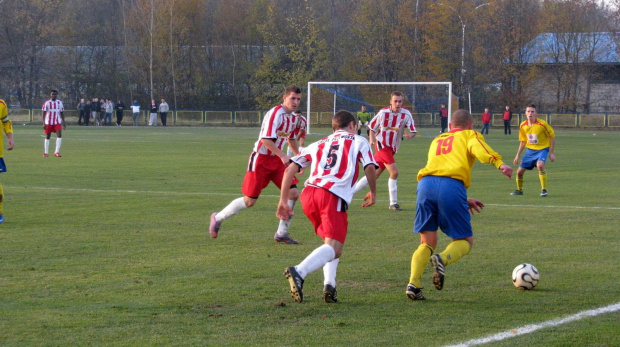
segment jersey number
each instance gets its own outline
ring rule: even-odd
[[[451,136],[450,137],[443,139],[438,140],[437,142],[437,146],[436,155],[447,154],[451,152],[454,138],[455,137]]]
[[[329,150],[327,153],[327,157],[326,164],[324,168],[324,170],[328,170],[332,169],[335,165],[338,159],[337,154],[339,148],[339,144],[336,143],[331,145]]]

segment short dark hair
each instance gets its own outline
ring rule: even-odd
[[[332,127],[334,131],[337,130],[346,128],[351,122],[356,122],[357,124],[357,118],[353,114],[348,111],[344,110],[339,110],[332,118]]]
[[[52,93],[58,93],[58,91],[54,89],[53,89],[49,92]]]
[[[295,85],[290,85],[286,87],[284,91],[284,95],[288,95],[292,93],[300,94],[302,93],[301,88]]]
[[[467,111],[462,109],[459,109],[452,114],[451,121],[452,125],[457,128],[466,128],[471,124],[473,124],[473,118],[471,114]]]
[[[403,93],[399,91],[394,91],[391,93],[391,97],[396,96],[403,97]]]
[[[525,107],[528,108],[528,107],[531,108],[537,109],[536,105],[534,104],[530,104]]]

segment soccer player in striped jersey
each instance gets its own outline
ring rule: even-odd
[[[301,100],[301,88],[292,85],[285,88],[283,99],[283,103],[269,110],[264,117],[259,137],[255,144],[251,154],[242,187],[243,196],[234,200],[222,210],[211,214],[209,230],[212,238],[216,238],[223,221],[243,210],[254,205],[264,188],[272,181],[280,189],[283,175],[290,158],[283,150],[285,142],[292,148],[294,153],[298,154],[298,145],[295,138],[298,121],[298,116],[294,114],[298,107]],[[291,238],[288,231],[291,220],[281,220],[278,228],[274,236],[274,240],[279,243],[298,244],[296,240]],[[299,181],[295,179],[287,189],[289,206],[293,209],[299,195],[296,185]]]
[[[554,149],[555,145],[555,135],[554,130],[548,123],[541,119],[537,118],[537,110],[535,105],[532,104],[526,107],[526,115],[527,119],[520,124],[519,131],[519,139],[520,143],[513,164],[517,165],[521,154],[526,147],[526,152],[517,171],[517,176],[516,180],[517,188],[511,195],[523,195],[523,177],[526,170],[531,170],[535,167],[537,168],[541,185],[541,197],[545,197],[548,195],[547,188],[547,174],[545,167],[547,156],[553,163],[555,159]]]
[[[417,133],[411,113],[406,109],[402,108],[403,100],[403,95],[400,91],[395,91],[391,94],[390,105],[391,106],[381,109],[369,123],[368,128],[370,129],[369,140],[371,146],[375,143],[375,159],[379,166],[377,173],[377,178],[386,168],[390,176],[388,180],[389,196],[390,201],[389,210],[402,210],[398,202],[397,189],[397,180],[399,172],[394,156],[398,150],[402,138],[407,139],[413,138]],[[354,194],[363,189],[367,183],[366,178],[363,178],[355,184],[354,190]],[[408,132],[404,133],[405,128]]]
[[[2,123],[3,130],[7,137],[8,143],[7,150],[12,150],[14,147],[14,143],[13,130],[12,123],[8,116],[8,109],[7,105],[4,100],[0,99],[0,120]],[[3,156],[3,146],[4,142],[3,139],[0,143],[0,172],[6,172],[7,170]],[[0,224],[4,222],[3,207],[4,198],[3,189],[2,185],[0,183]]]
[[[375,204],[376,186],[376,166],[369,143],[366,139],[355,134],[359,120],[348,111],[339,111],[332,119],[333,134],[308,146],[297,156],[291,158],[291,163],[286,169],[282,183],[281,194],[276,216],[282,220],[290,220],[294,213],[287,201],[289,187],[295,179],[295,175],[299,170],[310,166],[310,176],[306,181],[301,196],[303,211],[314,226],[316,234],[323,238],[323,245],[317,248],[299,264],[285,269],[285,275],[289,282],[293,299],[297,302],[303,302],[303,283],[306,276],[322,267],[324,272],[324,281],[323,300],[328,303],[337,302],[336,282],[335,278],[340,257],[347,234],[348,223],[347,218],[347,208],[353,197],[352,187],[360,172],[358,162],[362,165],[370,187],[367,202],[361,206],[366,207]]]
[[[60,152],[62,141],[62,130],[66,128],[64,113],[64,107],[62,101],[57,99],[58,91],[53,89],[50,94],[50,99],[43,104],[42,110],[43,124],[45,136],[44,145],[44,152],[43,157],[48,157],[51,133],[56,133],[57,138],[54,156],[61,157]]]
[[[421,243],[411,258],[411,273],[406,292],[407,297],[412,300],[425,300],[421,290],[421,278],[429,259],[434,269],[433,282],[436,289],[441,290],[443,286],[446,266],[454,263],[467,254],[473,245],[473,236],[470,213],[479,212],[484,206],[481,201],[467,198],[467,189],[471,182],[471,172],[476,159],[483,163],[491,164],[500,170],[503,175],[511,178],[513,169],[502,161],[501,156],[486,143],[482,135],[473,129],[473,117],[466,110],[458,110],[451,116],[450,131],[441,134],[432,141],[428,154],[427,165],[418,172],[417,201],[414,231],[420,235]],[[437,243],[437,232],[438,228],[453,240],[442,253],[434,254]]]

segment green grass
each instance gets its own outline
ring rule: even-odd
[[[5,223],[0,226],[0,345],[54,346],[77,345],[441,345],[458,343],[620,302],[618,173],[620,169],[620,135],[616,132],[557,130],[557,162],[548,164],[549,198],[539,198],[539,182],[535,172],[526,172],[524,197],[509,196],[516,184],[489,165],[476,164],[469,194],[487,204],[482,214],[474,216],[475,247],[465,259],[447,268],[446,284],[442,292],[433,289],[428,269],[423,280],[427,302],[410,302],[404,294],[412,255],[420,240],[412,232],[417,171],[425,164],[428,147],[436,129],[420,129],[421,135],[404,143],[397,157],[400,170],[399,199],[404,212],[387,211],[387,175],[379,178],[377,205],[362,210],[361,193],[351,206],[349,235],[338,272],[339,304],[328,305],[321,302],[322,276],[321,270],[306,277],[304,304],[293,303],[282,270],[298,263],[321,243],[298,205],[290,233],[301,242],[299,246],[274,244],[272,238],[277,225],[275,210],[279,191],[270,185],[255,206],[224,222],[217,240],[208,238],[209,215],[239,196],[244,170],[259,128],[193,128],[71,127],[63,133],[62,158],[41,158],[43,143],[41,127],[17,126],[15,150],[4,154],[10,172],[0,175],[5,193]],[[493,344],[620,346],[620,312],[614,312],[538,331]],[[533,291],[523,292],[513,287],[510,278],[513,267],[525,261],[534,264],[541,272],[541,282]],[[493,129],[487,140],[510,164],[517,149],[517,140]],[[443,249],[449,240],[441,233],[438,248]],[[327,134],[328,129],[312,129]]]

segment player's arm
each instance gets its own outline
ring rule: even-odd
[[[290,157],[283,152],[276,146],[275,141],[274,139],[268,138],[261,138],[261,143],[270,151],[279,157],[285,165],[289,164]],[[293,147],[290,142],[289,144],[295,153],[296,150],[297,152],[297,146],[298,148],[296,141],[295,142],[295,147]]]
[[[277,217],[282,220],[288,220],[294,216],[294,212],[288,204],[289,194],[291,185],[293,181],[295,174],[299,171],[300,167],[297,163],[291,162],[286,169],[282,180],[281,193],[276,213]]]
[[[374,130],[372,129],[370,129],[369,136],[369,142],[370,146],[373,146],[375,142],[376,138],[376,135]]]
[[[289,138],[287,138],[287,143],[289,147],[292,151],[294,155],[299,155],[300,150],[298,140]],[[287,165],[287,163],[284,164]]]
[[[515,157],[513,161],[513,164],[516,165],[518,164],[520,156],[522,152],[525,147],[525,143],[524,141],[520,141],[519,147]]]
[[[14,146],[13,129],[11,120],[7,117],[2,120],[2,123],[3,129],[7,137],[8,143],[7,151],[8,150],[12,150]]]
[[[362,207],[367,207],[375,204],[376,198],[376,170],[375,165],[367,165],[364,169],[368,184],[370,190],[364,198],[366,202],[362,204]]]
[[[555,148],[555,137],[553,137],[549,139],[550,145],[549,155],[549,159],[553,162],[555,161],[554,146]]]
[[[62,118],[62,123],[63,129],[67,130],[66,129],[66,123],[64,113],[62,110],[60,113],[61,120]]]

